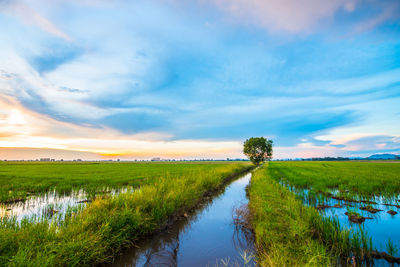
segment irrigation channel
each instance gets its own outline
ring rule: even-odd
[[[109,266],[255,266],[255,257],[254,238],[251,231],[242,225],[245,219],[247,203],[246,188],[251,178],[251,172],[241,176],[213,195],[207,198],[198,206],[168,228],[136,243],[134,248],[127,250]],[[371,239],[374,250],[381,252],[388,252],[388,242],[390,239],[396,249],[392,255],[400,258],[400,195],[389,198],[377,197],[362,200],[358,199],[338,199],[339,191],[332,191],[328,194],[313,193],[306,189],[298,188],[281,182],[281,185],[286,187],[300,197],[305,205],[313,206],[319,210],[322,216],[336,218],[343,227],[354,230],[355,235],[363,230]],[[35,220],[62,220],[68,213],[83,209],[94,195],[81,190],[59,195],[55,190],[42,195],[33,195],[24,200],[0,205],[0,216],[14,216],[18,222],[24,219]],[[124,192],[135,192],[133,187],[115,189],[104,188],[96,193],[95,197],[103,194],[114,195]],[[366,219],[361,222],[352,222],[345,213],[356,212]],[[394,266],[383,259],[374,259],[374,266]],[[365,210],[365,207],[371,207],[375,210]],[[399,212],[390,214],[390,210]]]
[[[136,247],[123,253],[111,266],[255,266],[255,251],[252,233],[239,223],[241,215],[240,210],[247,205],[248,201],[246,194],[246,187],[249,183],[251,178],[251,173],[248,173],[235,180],[222,190],[191,212],[187,214],[180,220],[167,229],[151,237],[136,244]]]
[[[243,226],[243,212],[247,211],[247,204],[246,187],[249,183],[251,178],[251,172],[239,177],[206,199],[201,204],[191,211],[186,213],[184,217],[176,222],[167,229],[137,243],[133,249],[125,251],[111,266],[255,266],[255,250],[252,232]],[[110,195],[117,195],[124,192],[134,192],[135,188],[112,189],[105,188],[93,195],[81,190],[62,194],[52,191],[39,195],[31,195],[25,200],[20,200],[0,205],[0,217],[12,216],[19,222],[25,219],[36,221],[46,220],[51,221],[62,221],[68,213],[84,209],[93,197],[105,194]]]

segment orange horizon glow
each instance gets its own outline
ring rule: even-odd
[[[58,121],[48,116],[27,109],[10,97],[0,98],[0,105],[3,109],[0,119],[0,159],[33,159],[43,157],[48,157],[49,153],[59,158],[112,159],[118,158],[129,159],[147,159],[158,157],[169,159],[200,158],[222,159],[227,158],[244,158],[242,151],[242,142],[236,141],[190,140],[176,140],[166,141],[172,136],[162,133],[150,132],[138,134],[128,135],[104,126],[97,128]],[[304,140],[301,144],[291,147],[278,146],[274,148],[274,158],[289,158],[298,157],[305,158],[342,155],[344,150],[329,145],[321,146],[316,146]],[[363,133],[357,132],[349,134],[339,133],[317,137],[321,140],[333,140],[331,144],[336,145],[347,144],[346,151],[354,151],[357,157],[356,151],[364,147],[360,144],[351,144],[352,140],[373,136],[378,136],[382,133]],[[375,145],[377,149],[385,147],[385,145],[379,143]],[[399,135],[393,135],[393,139],[400,139]],[[18,151],[12,152],[13,149]]]

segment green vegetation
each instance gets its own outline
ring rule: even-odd
[[[166,179],[179,176],[196,175],[200,173],[227,168],[227,162],[211,162],[197,163],[193,162],[179,163],[111,163],[87,162],[78,163],[76,162],[0,162],[0,202],[16,199],[24,199],[30,194],[45,193],[54,189],[59,193],[67,193],[74,189],[79,189],[83,188],[87,193],[92,194],[98,191],[103,191],[106,187],[115,189],[128,186],[137,187],[146,184],[153,184],[161,178]]]
[[[356,211],[351,209],[347,209],[349,210],[347,212],[348,216],[353,216],[359,218],[363,217]]]
[[[390,238],[387,242],[386,247],[388,248],[386,248],[388,252],[388,253],[390,256],[394,256],[397,253],[398,249],[395,245],[391,239]]]
[[[320,191],[325,192],[329,189],[338,189],[343,194],[348,191],[349,195],[364,197],[368,198],[372,196],[383,196],[390,197],[400,193],[400,163],[382,162],[272,162],[269,166],[272,178],[294,186],[298,188],[305,188],[310,189],[316,192]]]
[[[332,266],[338,258],[347,259],[351,254],[361,258],[372,249],[371,240],[362,232],[357,236],[347,230],[343,230],[337,220],[322,217],[314,208],[305,205],[291,192],[285,187],[281,185],[271,177],[271,168],[264,166],[254,172],[249,190],[250,201],[249,206],[252,216],[252,224],[256,239],[256,244],[259,254],[259,265],[264,266]],[[271,162],[270,166],[276,164]]]
[[[132,193],[124,193],[114,197],[108,196],[97,198],[84,209],[76,209],[69,212],[65,220],[55,221],[50,222],[45,219],[37,223],[27,220],[18,223],[12,218],[2,218],[0,222],[0,265],[17,266],[87,266],[109,261],[125,247],[134,244],[136,240],[152,233],[181,216],[186,211],[195,206],[205,195],[221,186],[234,175],[251,169],[250,163],[236,163],[226,164],[218,163],[156,164],[123,164],[75,164],[62,166],[49,164],[15,165],[15,169],[8,165],[3,165],[9,174],[14,172],[17,182],[13,182],[13,187],[22,191],[30,189],[22,184],[31,175],[36,182],[41,181],[44,186],[36,189],[41,190],[54,186],[62,186],[70,189],[80,185],[86,188],[96,188],[96,181],[100,185],[108,185],[106,181],[110,181],[112,186],[143,182],[139,190]],[[2,172],[2,185],[6,188],[5,172]],[[117,182],[111,181],[115,173]],[[69,169],[73,174],[66,176]],[[22,170],[29,170],[24,176]],[[103,170],[109,171],[106,175]]]
[[[273,143],[274,142],[263,137],[253,137],[248,139],[244,142],[243,153],[249,158],[252,163],[258,166],[261,163],[271,159],[272,158],[273,148],[272,149]]]

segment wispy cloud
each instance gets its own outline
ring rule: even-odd
[[[241,143],[236,141],[210,141],[192,140],[162,141],[169,138],[168,134],[150,132],[132,135],[124,134],[111,128],[103,127],[97,128],[58,121],[46,116],[28,110],[10,98],[9,101],[0,101],[1,108],[0,113],[0,126],[2,130],[0,137],[0,147],[9,149],[0,149],[0,156],[10,157],[19,153],[26,159],[31,159],[38,156],[45,157],[49,149],[67,150],[67,155],[62,156],[62,151],[56,151],[59,156],[56,158],[71,158],[72,151],[91,152],[89,153],[77,153],[73,158],[80,157],[87,159],[93,159],[119,157],[132,159],[137,158],[150,158],[155,155],[167,158],[195,158],[197,154],[203,157],[224,158],[227,154],[241,157]],[[21,149],[27,147],[37,149],[33,151]],[[13,148],[21,148],[16,151],[9,151]],[[54,153],[50,151],[48,157]]]
[[[50,21],[41,15],[31,7],[21,1],[17,0],[10,0],[12,1],[5,0],[0,3],[0,11],[8,15],[14,16],[19,18],[23,22],[29,25],[34,25],[47,32],[58,37],[62,38],[67,41],[72,41],[71,37],[60,29],[54,24]]]
[[[301,143],[293,147],[280,147],[276,148],[277,151],[276,156],[279,158],[291,158],[295,155],[300,158],[325,157],[339,156],[344,157],[367,157],[372,154],[387,153],[400,154],[400,135],[393,136],[389,135],[364,135],[361,137],[351,137],[346,140],[323,141],[319,140],[305,140]]]
[[[379,0],[377,8],[380,11],[376,15],[366,19],[363,21],[358,23],[353,31],[357,34],[365,32],[373,29],[386,21],[398,21],[400,17],[400,2],[398,1],[389,1],[385,3]]]
[[[282,31],[295,32],[309,32],[315,28],[324,19],[331,19],[337,11],[344,10],[347,12],[351,12],[355,10],[358,0],[337,0],[329,1],[307,0],[287,0],[283,1],[269,0],[207,0],[204,2],[210,2],[215,4],[224,11],[245,23],[255,24],[275,32]]]
[[[398,125],[400,72],[398,29],[391,24],[394,16],[389,14],[373,25],[377,31],[366,31],[349,39],[329,38],[345,26],[351,28],[376,15],[375,2],[337,0],[323,3],[319,1],[250,1],[232,0],[179,2],[163,1],[88,1],[39,1],[3,2],[0,23],[5,26],[0,32],[0,122],[2,126],[0,147],[28,147],[86,151],[105,155],[148,156],[154,153],[161,155],[174,155],[241,156],[241,141],[249,136],[262,135],[275,139],[277,155],[319,155],[346,155],[357,152],[357,144],[344,138],[368,138],[360,142],[372,142],[375,150],[396,149],[389,139],[374,140],[373,136],[398,136],[400,129]],[[220,18],[221,11],[238,23],[227,23]],[[26,13],[27,22],[21,23],[15,17]],[[379,36],[393,36],[390,40],[377,40]],[[324,31],[312,31],[320,26]],[[296,34],[307,31],[308,35]],[[286,36],[276,35],[282,31]]]

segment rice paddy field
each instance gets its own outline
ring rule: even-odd
[[[261,266],[300,266],[363,265],[389,266],[400,263],[400,214],[400,162],[359,162],[355,161],[345,162],[287,162],[272,162],[255,172],[249,189],[250,199],[249,205],[254,217],[252,222],[259,250]]]
[[[334,190],[338,190],[340,194],[345,194],[368,198],[376,196],[383,196],[387,198],[396,197],[400,192],[400,161],[386,162],[373,162],[363,161],[359,162],[355,161],[345,162],[327,162],[287,161],[285,162],[272,162],[269,166],[272,176],[276,180],[282,181],[299,188],[309,189],[315,192],[321,191],[326,192]]]
[[[229,167],[229,162],[209,162],[205,163],[199,162],[188,162],[170,163],[158,162],[132,163],[84,162],[80,163],[74,162],[0,162],[0,202],[11,202],[14,200],[24,199],[31,195],[47,193],[55,190],[58,194],[67,193],[82,189],[89,194],[93,194],[112,189],[131,187],[135,187],[156,182],[159,178],[166,179],[173,177],[195,175],[203,172],[207,173],[215,171],[219,171],[236,166],[234,163]]]
[[[43,163],[1,162],[0,167],[0,193],[1,203],[0,238],[0,266],[89,266],[111,261],[123,248],[133,246],[136,241],[153,233],[171,223],[195,206],[211,192],[222,186],[236,175],[249,171],[253,167],[247,162],[220,162],[150,163],[69,163],[63,162]]]
[[[251,171],[254,167],[247,162],[111,163],[87,162],[0,162],[0,266],[89,266],[115,262],[115,257],[128,248],[133,248],[143,240],[153,245],[152,236],[163,229],[168,229],[179,220],[192,221],[188,235],[206,228],[211,232],[217,224],[194,226],[201,222],[213,222],[218,216],[207,217],[207,209],[194,211],[201,203],[213,201],[212,193],[222,188],[237,175]],[[248,266],[363,266],[367,265],[388,266],[400,263],[400,201],[400,162],[322,162],[274,161],[255,169],[244,181],[251,181],[247,189],[248,203],[248,213],[243,210],[243,227],[250,227],[257,255],[245,256]],[[234,206],[235,197],[244,199],[245,183],[241,180],[225,194],[221,190],[214,205]],[[205,233],[200,236],[203,254],[207,252],[207,242],[213,242],[213,237]],[[184,255],[188,248],[182,247],[179,255]],[[182,241],[182,245],[188,240],[182,232]],[[174,255],[180,243],[174,242]],[[233,225],[225,229],[228,236]],[[192,220],[188,214],[198,214]],[[167,230],[164,234],[170,240],[170,234]],[[199,249],[194,245],[193,252]],[[232,218],[222,218],[227,221]]]

